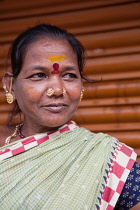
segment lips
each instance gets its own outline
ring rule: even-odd
[[[61,103],[51,103],[53,104],[49,104],[44,106],[41,106],[46,110],[57,113],[57,112],[61,112],[67,108],[69,106],[67,104]]]

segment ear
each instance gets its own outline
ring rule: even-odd
[[[4,89],[6,93],[11,93],[13,96],[15,101],[15,97],[13,89],[13,74],[9,73],[11,72],[6,72],[3,78],[2,79],[3,89]]]

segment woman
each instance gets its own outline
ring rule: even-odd
[[[135,163],[136,155],[132,148],[128,147],[109,135],[100,133],[95,134],[83,128],[78,127],[71,119],[77,108],[79,102],[82,98],[83,92],[83,74],[83,68],[85,60],[84,54],[84,50],[80,42],[73,36],[67,32],[55,26],[42,24],[29,29],[21,34],[13,43],[10,51],[11,55],[11,63],[12,71],[6,73],[3,79],[3,87],[6,93],[6,98],[8,103],[16,103],[11,114],[9,125],[1,135],[1,165],[0,167],[1,179],[0,197],[1,209],[11,209],[15,210],[20,209],[28,210],[37,209],[37,210],[68,209],[80,210],[85,209],[118,209],[139,209],[139,188],[133,192],[136,197],[132,198],[132,191],[128,189],[128,185],[130,177],[136,177],[131,186],[139,185],[135,182],[138,176],[137,172],[139,165]],[[25,119],[14,127],[13,119],[16,115],[22,113]],[[127,196],[124,196],[127,190]]]

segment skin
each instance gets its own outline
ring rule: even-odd
[[[131,208],[129,209],[132,210],[140,210],[140,202],[138,203],[134,206]]]
[[[14,97],[17,101],[20,108],[24,114],[25,118],[24,123],[22,130],[23,135],[27,136],[55,129],[61,126],[70,120],[76,110],[79,103],[80,96],[82,88],[82,80],[79,71],[77,62],[77,58],[71,47],[66,40],[56,40],[48,38],[45,38],[35,42],[29,46],[24,57],[22,68],[17,78],[13,82],[13,88],[12,92]],[[50,55],[58,55],[63,56],[67,58],[62,61],[56,61],[59,65],[59,74],[52,74],[53,68],[53,63],[50,59]],[[48,97],[46,93],[49,88],[53,88],[55,92],[54,96]],[[63,96],[63,86],[66,90],[66,94],[67,95]]]

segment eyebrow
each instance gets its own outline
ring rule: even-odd
[[[67,66],[66,65],[65,70],[76,70],[79,69],[75,66]]]
[[[27,72],[29,70],[33,70],[31,71],[36,70],[40,70],[49,71],[49,68],[48,68],[44,66],[31,66],[28,70],[27,68]]]

